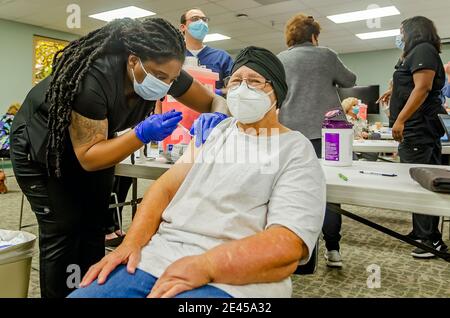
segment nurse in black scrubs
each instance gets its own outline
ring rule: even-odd
[[[427,164],[436,165],[441,164],[441,147],[440,138],[445,134],[438,118],[438,113],[445,113],[441,100],[441,92],[445,79],[445,74],[442,62],[439,55],[441,51],[441,42],[433,22],[425,17],[418,16],[402,21],[401,34],[397,39],[397,46],[404,51],[397,65],[393,77],[393,88],[390,103],[390,122],[394,139],[400,142],[399,149],[401,163]],[[413,231],[408,235],[414,239],[419,240],[437,250],[444,251],[448,248],[442,240],[442,236],[438,229],[439,217],[417,214],[413,214]],[[417,258],[430,258],[435,256],[417,247],[410,255]]]
[[[11,138],[11,155],[16,178],[37,217],[39,226],[40,268],[41,297],[66,297],[73,289],[69,275],[78,273],[73,269],[79,266],[80,279],[90,266],[104,257],[104,234],[103,223],[110,196],[115,165],[152,140],[161,140],[170,135],[182,118],[180,113],[174,112],[158,115],[152,115],[156,101],[169,94],[200,112],[226,111],[224,100],[214,95],[182,70],[185,54],[185,44],[182,34],[164,19],[152,18],[141,21],[129,19],[116,20],[71,43],[55,58],[53,73],[30,91],[13,123]],[[112,138],[115,133],[131,127],[135,129],[117,138]]]

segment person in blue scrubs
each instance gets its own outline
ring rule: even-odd
[[[442,90],[443,96],[448,97],[446,98],[450,98],[450,79],[448,79],[445,84]]]
[[[224,87],[224,79],[230,75],[233,64],[233,60],[229,54],[223,50],[213,48],[204,44],[203,41],[209,30],[208,24],[209,18],[199,9],[191,9],[182,14],[180,21],[180,31],[184,34],[187,48],[186,52],[186,56],[194,56],[198,58],[200,65],[204,65],[213,71],[219,73],[219,81],[216,82],[216,94],[223,96],[227,93]]]

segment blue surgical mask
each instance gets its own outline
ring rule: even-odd
[[[190,23],[188,27],[188,30],[191,35],[191,36],[200,41],[203,41],[209,30],[208,24],[202,20],[200,18],[200,20]]]
[[[401,34],[399,35],[397,35],[395,39],[395,43],[396,47],[402,50],[404,50],[405,46],[405,41],[404,43],[403,35]]]
[[[359,111],[359,107],[358,106],[354,106],[352,109],[353,114],[358,115]]]
[[[137,94],[141,97],[146,100],[155,101],[160,99],[166,96],[172,84],[168,84],[160,80],[151,74],[146,71],[140,59],[139,58],[139,62],[142,68],[146,75],[141,84],[136,81],[133,68],[132,71],[134,82],[134,89]]]

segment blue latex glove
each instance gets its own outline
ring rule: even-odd
[[[222,121],[227,118],[227,115],[219,112],[213,113],[204,113],[199,116],[195,121],[190,131],[191,135],[196,137],[195,147],[200,147],[206,140],[213,129],[215,127]]]
[[[161,141],[170,135],[176,129],[177,125],[182,119],[182,113],[174,110],[161,114],[156,114],[149,117],[144,120],[137,125],[134,130],[137,137],[142,143],[146,144],[152,141]]]

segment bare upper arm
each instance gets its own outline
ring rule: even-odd
[[[182,95],[176,98],[180,102],[196,111],[201,113],[210,112],[214,97],[214,94],[204,86],[198,81],[194,79],[193,83],[186,92]]]
[[[181,185],[190,171],[199,152],[200,152],[201,148],[196,148],[194,144],[194,140],[193,138],[183,155],[174,165],[157,180],[160,186],[164,188],[169,194],[171,200],[175,195]]]
[[[428,90],[429,92],[432,88],[435,75],[436,74],[434,70],[427,69],[423,69],[417,71],[413,73],[413,78],[415,87],[418,88],[422,88]]]
[[[81,115],[74,111],[72,111],[71,118],[71,123],[69,127],[69,132],[73,147],[75,153],[77,157],[81,164],[83,164],[83,156],[91,147],[97,143],[107,139],[108,131],[108,123],[107,119],[101,120],[96,120],[90,119]]]
[[[298,235],[288,228],[282,225],[272,225],[263,232],[272,233],[276,237],[279,242],[283,242],[286,249],[286,255],[292,255],[294,259],[302,260],[304,258],[308,256],[308,247],[302,239]]]

